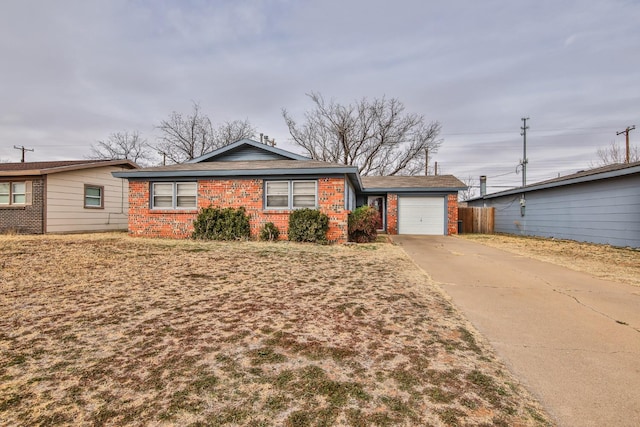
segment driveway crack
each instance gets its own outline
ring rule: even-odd
[[[544,281],[553,291],[560,294],[570,298],[574,300],[578,304],[594,312],[623,326],[627,326],[635,331],[640,333],[640,329],[637,328],[630,325],[626,322],[612,317],[606,313],[596,309],[595,308],[580,301],[577,297],[573,295],[553,287],[548,281]]]

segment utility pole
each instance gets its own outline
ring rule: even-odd
[[[22,150],[21,151],[21,162],[24,163],[25,161],[25,151],[34,152],[34,149],[28,149],[23,146],[21,146],[19,147],[14,145],[14,149]]]
[[[526,172],[528,161],[526,151],[526,135],[528,127],[526,123],[529,117],[520,119],[523,121],[523,126],[521,127],[522,133],[521,131],[521,136],[523,136],[523,158],[520,164],[522,167],[522,171],[523,175],[522,180],[522,187],[526,187]]]
[[[167,153],[163,151],[159,151],[158,154],[161,154],[163,156],[163,160],[162,165],[165,166],[166,166],[166,159]]]
[[[624,133],[626,138],[626,152],[625,163],[629,163],[630,161],[630,148],[629,137],[629,133],[631,130],[635,130],[635,125],[634,125],[630,127],[628,126],[625,130],[618,132],[616,132],[616,135],[620,135]]]
[[[429,154],[429,149],[427,148],[425,148],[425,176],[428,176],[428,172]]]

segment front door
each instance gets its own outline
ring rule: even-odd
[[[368,205],[378,210],[379,214],[379,218],[380,218],[378,226],[378,231],[384,231],[386,223],[385,212],[385,200],[383,196],[368,196]]]

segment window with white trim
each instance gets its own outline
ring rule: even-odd
[[[157,182],[152,184],[151,197],[152,209],[197,209],[197,182]]]
[[[265,181],[265,209],[286,209],[309,208],[317,208],[317,181],[313,180],[297,180],[293,181]]]
[[[31,181],[20,181],[18,182],[0,182],[0,205],[17,205],[22,206],[31,204]]]
[[[104,208],[103,199],[104,186],[86,185],[85,183],[84,190],[84,207],[87,208],[100,209]]]

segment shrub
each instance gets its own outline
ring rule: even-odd
[[[280,233],[278,228],[271,222],[265,223],[260,232],[260,240],[267,241],[274,241],[278,239]]]
[[[308,209],[299,209],[292,212],[289,218],[289,230],[288,232],[289,240],[299,242],[326,243],[329,219],[327,215],[318,210]]]
[[[380,215],[377,209],[365,205],[356,209],[349,215],[348,222],[348,228],[349,240],[360,243],[374,242],[377,237],[377,229],[380,223]]]
[[[226,208],[222,209],[211,206],[210,207],[201,209],[194,223],[194,227],[193,238],[197,239],[216,240],[235,240],[248,239],[250,235],[250,227],[249,218],[243,206],[237,209],[233,208]]]

